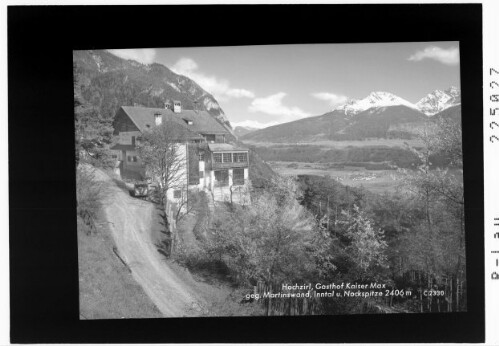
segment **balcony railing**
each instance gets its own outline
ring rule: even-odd
[[[219,181],[215,181],[214,183],[214,187],[224,187],[229,186],[229,180],[227,179],[225,180]]]
[[[229,162],[223,163],[217,162],[213,162],[212,165],[213,169],[228,168],[244,168],[248,167],[248,162]]]

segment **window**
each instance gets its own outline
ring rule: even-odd
[[[127,161],[130,162],[138,162],[138,160],[137,156],[127,156]]]
[[[234,153],[233,156],[234,162],[246,162],[248,161],[247,154],[248,153]]]
[[[228,163],[232,162],[232,157],[231,153],[223,153],[223,163]]]
[[[173,195],[174,198],[177,199],[181,198],[182,194],[182,191],[180,190],[174,190]]]
[[[138,162],[138,157],[137,156],[133,156],[133,162]]]
[[[222,161],[222,154],[220,153],[215,153],[214,155],[213,153],[214,162],[219,163],[223,162]]]
[[[128,162],[132,162],[132,157],[130,156],[128,156],[127,159]]]
[[[135,146],[135,141],[136,137],[134,136],[131,137],[132,141],[132,146]]]
[[[200,153],[199,156],[199,161],[204,161],[204,153]]]
[[[215,178],[217,185],[222,186],[227,186],[228,184],[228,170],[223,170],[219,171],[215,171]]]
[[[110,156],[114,159],[117,159],[117,155],[112,155]]]
[[[244,185],[244,169],[234,169],[233,172],[233,185]]]

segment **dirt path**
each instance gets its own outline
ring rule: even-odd
[[[103,209],[106,217],[110,224],[111,231],[120,255],[129,266],[135,279],[143,288],[146,293],[165,317],[199,316],[205,313],[206,301],[169,267],[153,242],[151,236],[151,230],[163,227],[160,223],[160,219],[154,204],[130,197],[127,193],[115,185],[109,176],[101,171],[95,170],[95,179],[109,184]]]

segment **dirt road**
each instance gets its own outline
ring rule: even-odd
[[[122,258],[130,267],[134,278],[143,288],[146,293],[158,308],[164,316],[171,317],[200,316],[206,311],[206,302],[201,295],[194,291],[187,282],[172,270],[157,249],[152,240],[151,231],[162,227],[155,205],[151,203],[130,197],[127,193],[114,184],[110,177],[100,170],[95,170],[95,179],[109,185],[103,208],[119,253]]]

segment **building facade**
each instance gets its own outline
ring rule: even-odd
[[[189,189],[195,189],[208,191],[215,201],[231,201],[245,204],[249,202],[249,195],[247,190],[249,182],[249,153],[248,149],[227,142],[229,131],[205,111],[183,110],[179,101],[167,102],[164,108],[153,108],[124,106],[119,109],[113,122],[114,134],[118,136],[118,143],[111,148],[118,172],[124,178],[139,180],[143,180],[149,175],[137,152],[136,147],[142,133],[153,129],[157,126],[166,126],[179,136],[176,142],[176,150],[182,158],[182,167],[178,167],[174,186],[167,192],[167,199],[175,203],[185,197]]]

